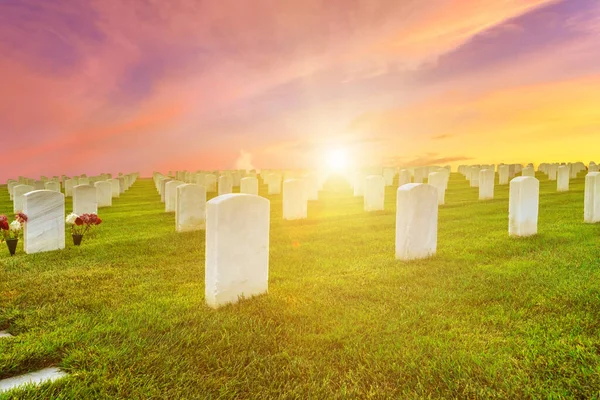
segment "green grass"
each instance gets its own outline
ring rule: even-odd
[[[556,183],[541,177],[539,235],[522,239],[508,238],[508,186],[496,186],[495,201],[478,201],[478,190],[470,188],[462,176],[452,174],[445,206],[440,207],[437,256],[426,260],[403,262],[394,260],[395,188],[387,188],[385,212],[364,213],[361,198],[353,198],[350,190],[331,180],[317,202],[309,202],[309,220],[284,222],[281,217],[281,196],[271,196],[270,293],[213,311],[204,304],[204,232],[176,234],[173,214],[166,214],[151,180],[141,179],[110,208],[99,210],[104,222],[94,238],[85,237],[81,247],[74,247],[69,236],[66,250],[25,256],[20,242],[15,257],[10,258],[4,244],[0,249],[0,329],[7,329],[17,338],[0,340],[0,379],[48,366],[58,366],[72,375],[67,379],[10,395],[22,399],[74,398],[169,399],[216,398],[600,398],[600,225],[583,224],[583,172],[566,193],[556,193]],[[0,214],[13,211],[5,185],[0,188]]]

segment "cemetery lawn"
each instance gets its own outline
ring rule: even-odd
[[[565,193],[556,193],[556,184],[539,175],[541,182],[539,234],[533,238],[508,238],[508,186],[496,186],[494,201],[478,201],[478,190],[469,188],[466,179],[453,172],[439,218],[438,253],[434,258],[407,263],[394,260],[395,216],[395,187],[387,187],[385,212],[364,213],[362,201],[335,179],[329,181],[318,202],[309,202],[309,219],[301,221],[281,220],[281,196],[268,196],[271,200],[270,293],[213,311],[204,304],[204,232],[175,233],[174,214],[166,214],[151,179],[140,179],[109,208],[99,210],[104,221],[93,237],[84,237],[81,247],[74,247],[68,234],[66,250],[32,255],[23,254],[21,239],[15,256],[11,258],[5,244],[0,244],[0,330],[8,330],[16,338],[0,339],[0,379],[55,365],[71,375],[64,380],[9,394],[14,399],[91,398],[145,399],[242,398],[591,398],[600,396],[600,224],[583,224],[584,171]],[[12,214],[12,205],[5,186],[0,186],[0,214]]]

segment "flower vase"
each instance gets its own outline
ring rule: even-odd
[[[73,242],[75,246],[79,246],[81,243],[83,236],[84,235],[78,234],[72,234]]]
[[[7,246],[9,250],[11,256],[13,256],[15,253],[18,241],[18,239],[6,239]]]

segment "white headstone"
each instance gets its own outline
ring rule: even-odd
[[[479,171],[479,200],[488,200],[494,198],[494,186],[495,174],[494,170],[490,169],[484,169]]]
[[[437,189],[428,184],[411,183],[399,187],[397,191],[396,218],[396,258],[402,260],[408,260],[424,258],[435,254],[437,245],[438,201]]]
[[[233,180],[231,176],[229,175],[222,175],[219,177],[218,184],[218,195],[221,195],[228,194],[232,193],[233,187]]]
[[[405,184],[411,183],[411,175],[409,170],[403,169],[399,171],[399,177],[398,186],[401,186]]]
[[[386,181],[384,177],[380,175],[371,175],[365,178],[364,197],[364,211],[368,212],[373,211],[377,211],[384,210],[385,189],[386,185]]]
[[[166,191],[165,188],[167,183],[173,180],[174,179],[168,178],[160,178],[159,183],[160,188],[159,191],[161,195],[161,202],[165,202]],[[121,183],[119,180],[119,185],[121,185]],[[122,193],[122,189],[120,192]]]
[[[97,207],[108,207],[112,206],[112,184],[108,181],[99,181],[94,184],[96,188],[97,194]]]
[[[557,176],[558,164],[550,164],[548,167],[548,176],[549,180],[553,181],[557,180]]]
[[[73,212],[78,215],[81,215],[86,213],[91,214],[89,213],[97,214],[97,210],[98,206],[97,201],[97,191],[95,187],[90,185],[78,185],[73,188]]]
[[[206,235],[205,299],[209,306],[215,308],[225,304],[237,302],[240,296],[248,297],[268,292],[269,246],[270,210],[269,200],[258,196],[243,194],[228,194],[211,199],[207,204]]]
[[[246,177],[241,179],[240,184],[240,193],[246,194],[257,195],[258,195],[258,179],[254,177]]]
[[[600,222],[600,172],[589,172],[585,178],[584,208],[584,222],[589,223],[595,223]]]
[[[526,166],[522,171],[521,176],[526,176],[535,177],[535,171],[533,167],[534,166]]]
[[[208,192],[217,192],[217,179],[216,175],[212,174],[206,174],[204,178],[206,190]]]
[[[559,166],[557,172],[557,191],[560,192],[568,191],[569,189],[570,172],[570,168],[567,166]]]
[[[24,251],[28,254],[63,249],[65,246],[65,207],[64,196],[62,193],[48,190],[40,190],[27,193],[24,197],[23,212],[28,216],[28,222],[25,223],[23,234],[24,238]]]
[[[176,191],[176,228],[177,232],[182,232],[200,230],[205,229],[206,219],[206,190],[204,186],[193,184],[185,184],[177,186]]]
[[[539,181],[533,177],[524,177],[520,176],[511,180],[509,194],[509,236],[530,236],[537,234],[537,229],[539,202]]]
[[[118,179],[109,179],[108,181],[111,185],[111,194],[112,198],[119,198],[120,196],[121,191],[120,188],[120,183]]]
[[[282,177],[281,175],[276,173],[272,173],[267,176],[268,192],[269,195],[276,195],[281,194],[281,183]]]
[[[307,218],[307,198],[305,188],[305,182],[300,179],[288,179],[283,182],[283,219],[288,220],[304,219]]]
[[[165,212],[176,212],[176,205],[177,187],[186,183],[179,180],[171,180],[165,184]]]
[[[34,187],[29,185],[17,185],[13,187],[13,210],[15,214],[23,210],[24,194],[34,191]]]
[[[442,172],[431,172],[428,177],[428,184],[432,186],[436,189],[438,198],[438,205],[445,205],[446,175]]]
[[[470,187],[479,187],[479,176],[480,168],[477,166],[471,166],[470,169]]]
[[[51,190],[59,192],[61,192],[60,183],[53,181],[49,181],[45,183],[45,190]]]
[[[78,181],[78,185],[89,185],[89,178],[85,177],[81,176]]]

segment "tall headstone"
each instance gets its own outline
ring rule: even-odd
[[[509,236],[530,236],[537,234],[537,228],[539,204],[539,182],[536,178],[530,177],[521,177],[511,179],[509,193]]]
[[[557,191],[560,192],[568,191],[569,189],[570,172],[570,168],[567,166],[559,166],[557,172]]]
[[[281,183],[282,177],[281,175],[276,173],[272,173],[267,176],[268,190],[268,194],[271,195],[276,195],[281,194]]]
[[[179,180],[171,180],[165,184],[165,212],[176,212],[176,203],[177,187],[186,183]]]
[[[24,194],[34,191],[34,187],[29,185],[17,185],[13,187],[13,208],[14,214],[23,210]]]
[[[484,169],[479,171],[479,200],[488,200],[494,198],[494,187],[495,175],[494,170],[490,169]]]
[[[399,172],[398,186],[401,186],[405,184],[411,183],[411,174],[409,170],[403,169]]]
[[[205,298],[208,305],[213,308],[229,303],[236,303],[241,296],[246,297],[262,294],[268,292],[269,246],[270,210],[269,200],[258,196],[243,194],[228,194],[211,199],[207,204],[206,223],[206,235]]]
[[[90,185],[78,185],[73,188],[73,212],[78,215],[89,213],[97,214],[97,210],[98,206],[97,201],[97,191],[95,187]]]
[[[100,207],[108,207],[112,206],[112,184],[108,181],[99,181],[94,184],[96,188],[97,194],[97,205],[100,209]]]
[[[479,176],[480,168],[477,166],[471,166],[470,169],[470,187],[479,187]]]
[[[384,210],[385,189],[387,181],[383,176],[379,175],[371,175],[365,178],[364,197],[364,211],[368,212],[373,211],[377,211]]]
[[[558,164],[550,164],[548,167],[548,179],[552,181],[553,181],[557,180],[557,176]]]
[[[509,183],[509,166],[504,164],[498,166],[499,181],[499,185],[508,185]]]
[[[165,203],[166,192],[165,188],[167,183],[173,180],[172,178],[161,178],[159,182],[160,188],[159,193],[160,191],[161,197],[161,202]],[[119,180],[119,185],[121,185],[121,183]],[[122,190],[120,190],[120,193],[122,193]]]
[[[246,194],[257,195],[258,195],[258,179],[254,177],[245,177],[240,180],[240,193]]]
[[[307,218],[307,198],[305,188],[305,182],[300,179],[288,179],[283,182],[283,219],[288,220],[304,219]]]
[[[28,217],[28,222],[25,224],[23,232],[24,240],[24,250],[26,254],[31,254],[41,252],[63,249],[65,246],[65,206],[64,195],[59,192],[47,190],[31,191],[24,195],[23,211]]]
[[[218,195],[221,195],[228,194],[232,193],[233,187],[233,180],[231,176],[229,175],[222,175],[219,177],[218,184]]]
[[[396,259],[407,260],[425,258],[435,254],[437,246],[438,200],[437,190],[433,186],[426,184],[411,183],[399,187],[397,191],[396,218]]]
[[[111,194],[112,198],[119,198],[120,196],[121,191],[120,188],[120,183],[118,179],[114,179],[112,178],[107,181],[111,184]]]
[[[206,187],[195,184],[185,184],[177,186],[176,191],[176,228],[177,232],[181,232],[201,230],[205,229],[206,223]]]
[[[432,186],[436,189],[438,197],[438,205],[445,205],[446,178],[443,172],[431,172],[428,177],[428,184]]]
[[[600,222],[600,172],[589,172],[585,178],[584,208],[584,222],[589,223],[595,223]]]

